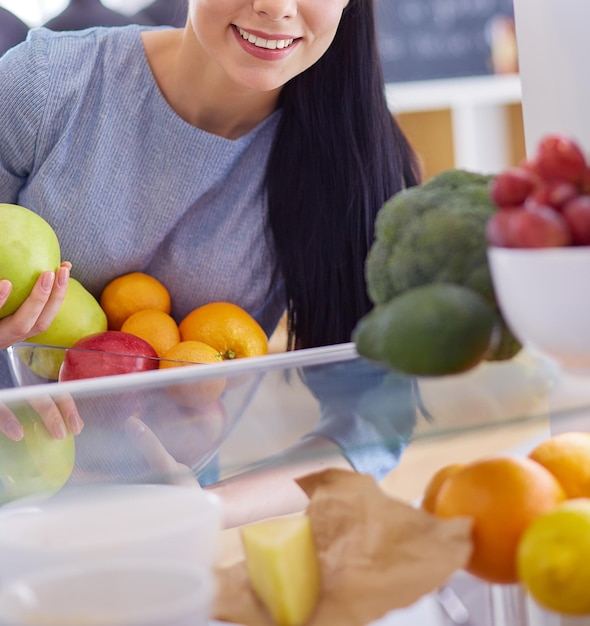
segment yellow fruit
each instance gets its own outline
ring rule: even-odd
[[[307,622],[317,603],[321,589],[321,575],[315,548],[310,520],[306,515],[292,518],[280,518],[257,523],[242,528],[241,534],[246,556],[248,574],[254,591],[265,606],[278,626],[301,626]]]
[[[171,309],[171,300],[169,292],[163,284],[155,278],[142,272],[133,272],[115,278],[104,287],[100,299],[100,304],[107,316],[109,330],[120,330],[124,321],[134,313],[144,309],[156,309],[170,314]]]
[[[470,463],[446,479],[441,487],[435,504],[435,514],[441,518],[470,517],[473,521],[472,536],[474,548],[466,570],[488,582],[499,583],[513,583],[517,581],[516,562],[516,551],[521,535],[533,520],[566,499],[566,495],[560,484],[548,470],[529,458],[498,457]]]
[[[166,388],[169,395],[179,404],[188,408],[204,408],[219,398],[225,388],[227,382],[225,377],[204,380],[172,385]],[[218,350],[200,341],[181,341],[165,352],[159,365],[161,369],[198,364],[217,363],[222,362],[222,357]]]
[[[268,353],[268,339],[264,331],[255,319],[239,306],[228,302],[214,302],[202,306],[190,312],[181,322],[179,326],[182,340],[194,340],[201,341],[215,348],[222,354],[224,359],[240,358],[264,355]]]
[[[441,487],[446,480],[460,469],[464,467],[464,464],[456,463],[458,464],[450,464],[441,468],[432,476],[425,489],[423,498],[421,503],[421,507],[430,513],[434,514],[435,510],[436,500]]]
[[[169,314],[159,310],[151,309],[144,309],[133,314],[125,320],[121,327],[121,331],[128,332],[148,341],[156,351],[160,358],[172,347],[180,342],[180,333],[178,327],[175,321]]]
[[[209,345],[199,341],[180,341],[164,353],[163,360],[160,364],[160,368],[167,368],[193,364],[198,363],[211,363],[220,362],[224,359],[218,350]]]
[[[518,546],[517,561],[519,578],[532,597],[543,607],[556,612],[574,615],[590,615],[590,500],[585,498],[569,500],[535,519],[525,531]]]
[[[548,469],[560,482],[569,498],[590,497],[590,433],[582,432],[566,432],[552,437],[539,444],[528,456]]]

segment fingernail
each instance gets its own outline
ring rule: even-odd
[[[70,269],[67,267],[62,267],[58,270],[57,275],[57,280],[58,286],[63,287],[67,285],[70,273]]]
[[[132,437],[138,439],[145,434],[146,430],[145,426],[142,421],[132,415],[126,419],[125,427],[128,434]]]
[[[53,436],[57,439],[62,440],[66,438],[68,434],[65,425],[61,419],[54,421],[52,425],[52,430]]]
[[[51,291],[55,278],[54,272],[46,272],[42,274],[41,286],[44,291],[49,292]]]
[[[5,280],[0,280],[0,299],[5,299],[10,293],[11,289],[11,285],[10,281],[3,279]]]
[[[22,425],[16,420],[9,420],[5,425],[5,433],[11,440],[16,441],[20,441],[24,436],[24,431]]]
[[[84,427],[84,423],[78,414],[75,412],[69,415],[68,421],[71,433],[78,436]]]

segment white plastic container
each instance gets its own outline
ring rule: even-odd
[[[114,559],[164,559],[192,566],[199,565],[210,571],[217,557],[218,539],[221,528],[221,504],[219,498],[196,487],[161,485],[113,485],[66,491],[46,500],[23,500],[0,509],[0,584],[9,582],[18,577],[48,569]]]
[[[89,561],[28,574],[0,589],[0,626],[204,626],[208,625],[213,586],[211,578],[205,567],[169,560],[116,559],[112,560]]]

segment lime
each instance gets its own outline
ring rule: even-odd
[[[353,339],[360,355],[410,375],[429,376],[453,374],[468,370],[478,364],[490,349],[494,332],[496,316],[492,306],[481,296],[471,289],[453,283],[433,283],[411,289],[383,304],[378,305],[359,321],[353,333]]]
[[[518,575],[523,585],[539,605],[556,612],[573,615],[590,614],[590,499],[580,498],[561,503],[552,510],[536,518],[523,534],[519,543],[517,554],[517,563]]]

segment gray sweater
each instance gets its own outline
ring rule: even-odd
[[[179,118],[161,94],[144,55],[139,26],[60,32],[32,29],[27,41],[0,57],[0,202],[16,203],[36,211],[50,223],[60,239],[62,259],[73,262],[72,274],[98,298],[104,285],[114,277],[130,271],[144,271],[160,279],[172,293],[173,315],[178,321],[191,310],[210,301],[233,301],[250,312],[270,335],[286,306],[281,281],[272,282],[272,247],[266,227],[266,198],[262,187],[266,161],[280,112],[273,114],[245,136],[233,141],[202,131]],[[405,439],[384,411],[367,411],[363,418],[355,405],[360,393],[335,409],[333,399],[327,403],[317,432],[337,442],[357,468],[381,476],[395,465]],[[340,372],[339,377],[358,379],[358,370]],[[401,390],[400,406],[409,398],[407,385]],[[10,385],[5,366],[0,386]],[[325,402],[320,388],[318,398]],[[320,387],[329,387],[324,379]]]
[[[27,41],[0,58],[0,201],[18,203],[37,212],[51,224],[60,239],[62,259],[73,262],[72,274],[97,297],[106,283],[119,274],[142,270],[160,279],[172,294],[173,314],[178,320],[202,303],[219,300],[236,302],[256,317],[269,334],[274,328],[284,308],[277,288],[271,293],[271,255],[265,230],[265,198],[261,187],[266,161],[279,113],[272,115],[244,137],[234,141],[204,132],[179,118],[161,94],[148,65],[137,26],[57,33],[44,29],[32,30]]]

